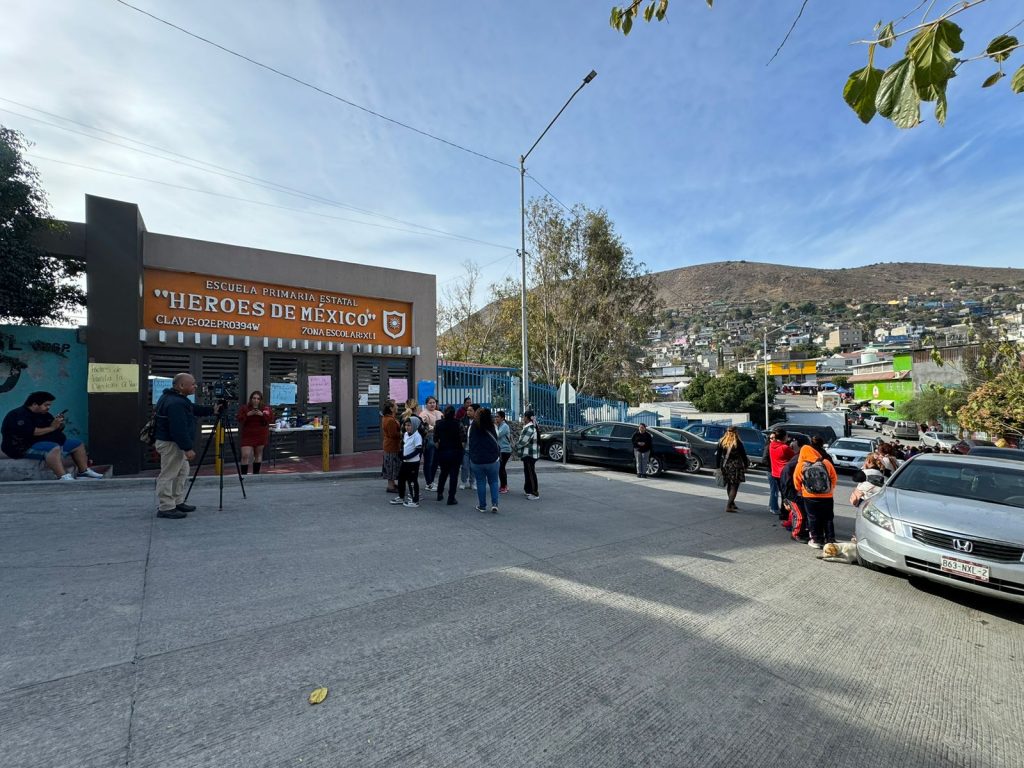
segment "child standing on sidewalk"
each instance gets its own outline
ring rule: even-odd
[[[420,463],[420,458],[423,448],[423,441],[415,423],[411,419],[406,421],[403,442],[402,464],[398,480],[398,496],[389,501],[395,505],[401,504],[407,507],[419,507],[419,485],[418,478]],[[408,496],[406,489],[408,484]]]

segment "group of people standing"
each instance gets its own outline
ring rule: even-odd
[[[770,489],[769,511],[780,518],[784,526],[790,530],[794,539],[806,541],[812,547],[820,549],[826,544],[835,542],[834,521],[834,494],[839,478],[821,437],[813,437],[808,445],[801,446],[794,441],[789,441],[785,429],[778,428],[770,434],[764,460],[768,464]],[[720,483],[725,487],[727,495],[726,513],[739,511],[735,501],[740,484],[745,481],[745,472],[750,466],[749,458],[735,427],[729,427],[719,442],[716,451],[716,458],[721,476]]]
[[[427,491],[436,492],[436,501],[447,500],[448,505],[457,504],[456,489],[474,489],[477,493],[477,511],[488,512],[487,495],[490,491],[490,513],[499,513],[499,496],[508,493],[507,464],[514,455],[522,459],[524,470],[524,490],[527,500],[539,500],[536,463],[539,458],[539,435],[532,410],[523,413],[523,426],[515,442],[504,410],[493,411],[474,402],[468,396],[458,411],[451,404],[439,411],[437,398],[430,396],[421,410],[413,397],[407,400],[399,414],[397,404],[389,400],[382,407],[381,433],[384,454],[382,476],[387,482],[387,492],[396,494],[388,503],[416,508],[420,502],[419,478],[421,465]]]

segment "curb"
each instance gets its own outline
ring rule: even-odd
[[[0,483],[0,488],[5,492],[20,492],[36,494],[61,493],[72,490],[77,493],[81,491],[96,492],[123,489],[153,488],[157,477],[140,477],[109,477],[103,480],[77,480],[73,485],[52,480],[34,481],[13,481]],[[303,472],[251,475],[244,475],[246,486],[254,482],[258,485],[266,483],[321,482],[366,479],[381,479],[380,469],[354,469],[329,472]],[[565,471],[576,472],[586,472],[599,471],[607,468],[598,466],[566,465],[547,463],[537,465],[538,473]],[[196,487],[211,487],[219,484],[220,477],[216,475],[200,475],[195,482]],[[224,474],[225,486],[236,483],[236,474]],[[522,473],[521,464],[517,467],[508,466],[509,475]]]

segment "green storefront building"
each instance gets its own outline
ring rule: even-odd
[[[901,410],[902,405],[912,399],[914,393],[911,375],[912,363],[912,355],[908,353],[894,356],[891,370],[859,374],[850,377],[849,382],[853,385],[855,402],[869,401],[877,412],[898,417],[902,415]]]

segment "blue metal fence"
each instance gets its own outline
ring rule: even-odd
[[[519,380],[513,373],[513,369],[452,364],[445,363],[437,365],[437,383],[436,396],[441,407],[451,404],[457,408],[463,404],[464,399],[468,397],[474,402],[490,408],[504,410],[510,419],[519,418]]]
[[[437,367],[437,398],[441,407],[451,404],[459,408],[467,396],[477,403],[495,409],[504,409],[509,419],[518,420],[522,416],[520,380],[515,369],[468,365],[456,363],[440,363]],[[624,401],[599,398],[577,393],[576,404],[568,406],[568,427],[583,426],[601,421],[619,421],[644,422],[654,427],[657,423],[657,414],[650,411],[628,417],[628,406]],[[529,390],[529,403],[539,423],[546,426],[562,426],[563,407],[558,404],[557,387],[531,382]]]
[[[567,423],[570,428],[590,424],[601,421],[623,421],[627,419],[628,408],[625,402],[588,396],[577,392],[576,403],[567,407]],[[539,423],[546,426],[561,426],[563,422],[563,406],[558,404],[558,388],[544,384],[530,383],[530,404]]]

